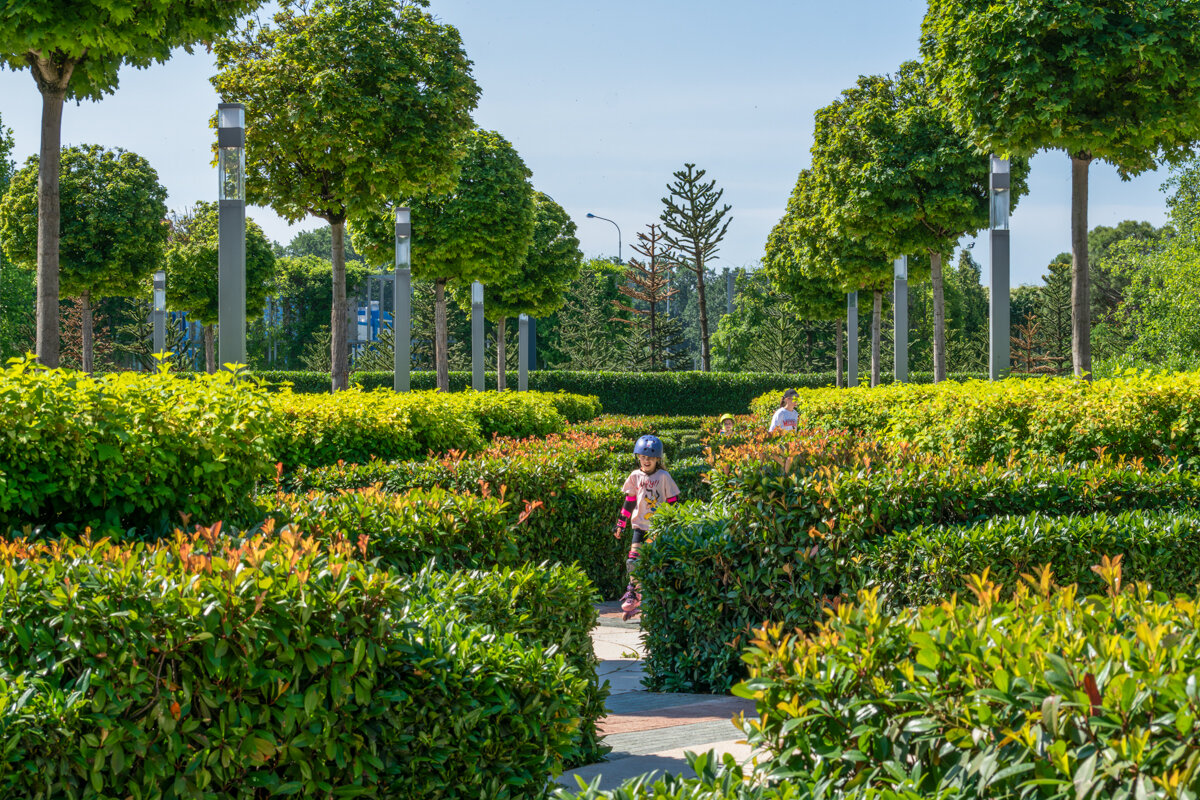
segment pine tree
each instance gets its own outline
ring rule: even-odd
[[[699,305],[699,319],[701,330],[701,369],[708,372],[711,368],[710,345],[705,279],[707,264],[716,257],[718,246],[725,236],[731,220],[725,217],[732,208],[727,204],[718,209],[724,190],[716,190],[716,181],[700,182],[707,171],[695,169],[695,163],[686,163],[683,169],[673,173],[676,182],[667,185],[669,196],[661,199],[665,209],[660,217],[667,231],[664,238],[667,244],[679,252],[684,266],[696,275]]]
[[[1066,372],[1065,366],[1071,364],[1072,352],[1072,254],[1064,253],[1056,257],[1048,267],[1048,273],[1043,277],[1045,285],[1040,290],[1036,315],[1042,323],[1042,348],[1051,363],[1059,365],[1058,374]]]
[[[608,327],[610,316],[604,301],[600,277],[586,267],[573,285],[559,314],[557,356],[552,366],[557,369],[601,371],[620,369],[625,361],[622,349],[609,334]]]
[[[645,257],[645,261],[631,259],[625,273],[626,282],[619,287],[619,292],[632,300],[630,305],[615,299],[614,305],[629,316],[612,319],[629,325],[628,350],[637,362],[628,364],[631,368],[655,371],[666,368],[667,361],[683,344],[682,329],[678,321],[666,315],[664,304],[679,291],[670,287],[671,272],[676,263],[674,253],[664,245],[664,231],[658,224],[647,224],[648,232],[638,232],[638,241],[632,249]]]

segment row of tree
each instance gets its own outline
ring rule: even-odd
[[[904,63],[894,75],[862,77],[835,102],[817,111],[811,167],[800,174],[785,214],[768,239],[764,264],[773,282],[809,320],[834,320],[843,314],[845,292],[865,291],[873,294],[871,382],[879,381],[882,305],[895,257],[910,256],[910,282],[931,277],[934,318],[932,365],[937,380],[946,375],[943,262],[961,237],[988,225],[988,152],[1010,157],[1013,205],[1027,190],[1028,157],[1043,149],[1063,149],[1072,161],[1072,367],[1076,376],[1092,373],[1090,280],[1087,215],[1087,176],[1090,163],[1097,159],[1113,164],[1126,177],[1184,155],[1200,136],[1200,110],[1190,99],[1200,84],[1200,6],[1157,0],[1134,4],[1098,4],[1081,0],[1044,0],[1022,5],[972,0],[931,0],[920,38],[923,61]]]

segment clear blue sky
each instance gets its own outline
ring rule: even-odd
[[[716,266],[750,266],[759,260],[769,228],[780,218],[798,171],[809,164],[813,111],[831,101],[861,74],[888,72],[917,55],[919,27],[926,5],[919,0],[760,0],[740,4],[710,0],[609,0],[589,3],[548,0],[432,0],[432,13],[460,29],[482,93],[476,121],[509,137],[533,171],[535,185],[555,198],[575,219],[586,255],[615,254],[617,233],[609,223],[584,218],[589,210],[620,224],[627,256],[636,231],[657,219],[670,173],[693,161],[724,188],[734,218]],[[216,195],[207,121],[219,100],[206,79],[214,72],[213,59],[202,51],[144,71],[125,70],[118,93],[101,102],[66,106],[63,142],[121,146],[144,155],[157,168],[174,210]],[[1069,250],[1069,160],[1056,151],[1034,158],[1030,193],[1012,217],[1013,283],[1038,283],[1047,263],[1058,253]],[[1162,174],[1147,174],[1124,184],[1107,165],[1093,164],[1089,223],[1112,225],[1127,218],[1163,223]],[[14,130],[18,162],[37,151],[41,101],[29,73],[0,72],[0,120]],[[278,242],[323,223],[313,219],[291,229],[266,208],[249,212]],[[987,241],[974,248],[986,276]]]

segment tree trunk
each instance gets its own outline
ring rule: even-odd
[[[698,287],[699,311],[699,318],[702,350],[701,355],[701,371],[706,372],[710,371],[710,345],[707,313],[706,294],[703,263],[698,261],[696,270]]]
[[[214,325],[205,325],[203,328],[203,339],[205,355],[206,372],[213,375],[216,371],[216,363]]]
[[[656,303],[652,299],[649,304],[649,313],[650,329],[649,346],[650,367],[651,371],[656,371],[657,359],[656,319]]]
[[[883,290],[874,290],[874,297],[872,327],[871,370],[871,388],[879,385],[881,377],[881,325]]]
[[[42,97],[42,116],[38,184],[37,286],[36,305],[36,355],[41,364],[51,368],[58,367],[60,361],[59,283],[61,209],[60,201],[61,127],[63,106],[70,78],[76,62],[70,60],[59,68],[49,59],[28,55],[27,59]]]
[[[843,340],[843,322],[839,319],[834,321],[835,325],[835,386],[839,389],[844,388],[843,371],[844,371]]]
[[[943,260],[941,252],[930,252],[934,318],[933,361],[934,383],[946,381],[946,347]]]
[[[506,391],[506,359],[507,355],[506,338],[506,318],[503,317],[498,320],[496,329],[497,343],[497,391]]]
[[[80,299],[81,305],[81,352],[82,370],[90,375],[93,371],[94,339],[94,313],[90,298],[90,292],[83,292]]]
[[[448,345],[447,314],[445,293],[446,279],[441,277],[435,281],[435,358],[437,390],[443,392],[449,392],[448,361]]]
[[[348,360],[347,319],[345,254],[344,242],[345,224],[344,219],[330,220],[332,235],[332,286],[331,333],[331,387],[334,392],[345,390],[349,387],[348,378],[349,367]]]
[[[1075,376],[1091,380],[1090,310],[1089,283],[1088,222],[1088,171],[1092,156],[1088,153],[1072,155],[1072,228],[1071,235],[1073,259],[1072,284],[1072,361]]]

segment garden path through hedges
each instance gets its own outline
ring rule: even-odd
[[[692,776],[685,757],[685,751],[700,752],[715,750],[718,754],[731,753],[741,761],[748,761],[752,752],[730,719],[740,711],[754,717],[754,702],[731,696],[648,692],[641,686],[643,646],[638,619],[623,622],[619,602],[597,604],[598,625],[592,632],[600,679],[609,681],[611,693],[607,701],[608,715],[598,723],[605,742],[613,748],[607,761],[570,770],[559,777],[558,783],[572,789],[577,787],[576,776],[589,783],[600,776],[600,789],[612,789],[630,777],[654,771]]]

